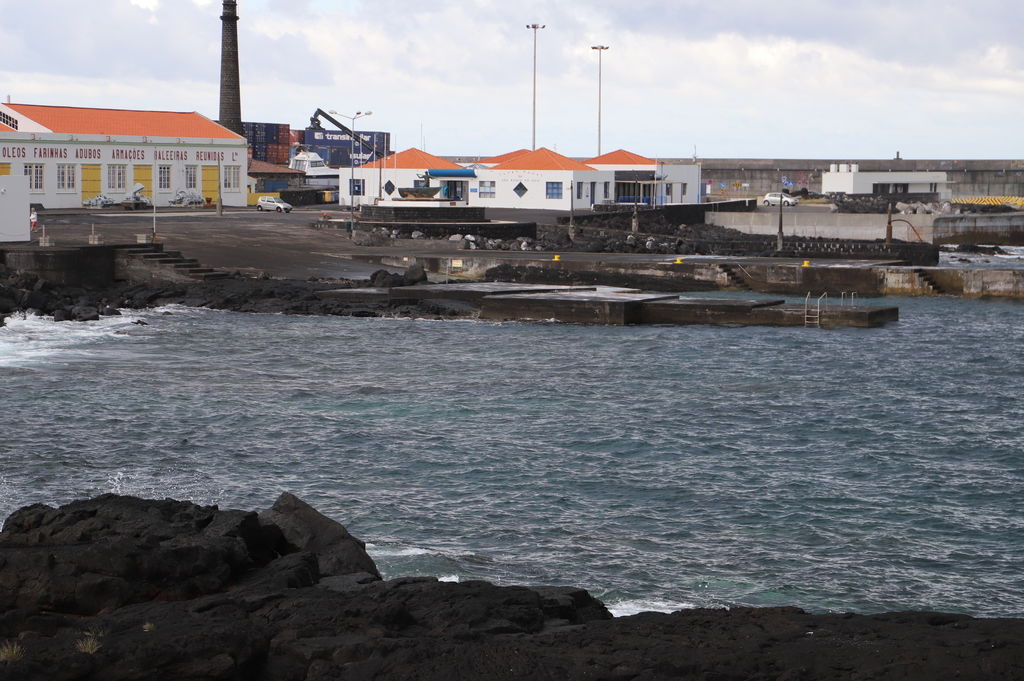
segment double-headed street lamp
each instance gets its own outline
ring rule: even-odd
[[[355,122],[360,118],[371,115],[373,111],[360,111],[351,116],[341,114],[331,109],[330,113],[338,115],[349,120],[351,124],[350,131],[353,143],[357,134],[355,128]],[[350,148],[350,185],[349,189],[350,199],[350,204],[354,212],[355,207],[354,178],[355,157],[354,150]],[[361,134],[359,137],[359,154],[361,157]]]
[[[601,156],[601,122],[602,100],[602,57],[603,51],[608,50],[610,46],[600,45],[595,45],[590,48],[597,51],[599,58],[598,98],[598,125],[597,129],[598,133],[597,156]]]
[[[536,150],[536,83],[537,61],[537,30],[545,28],[545,25],[535,23],[526,25],[527,29],[533,30],[533,97],[532,120],[532,149]]]

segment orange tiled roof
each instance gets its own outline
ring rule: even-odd
[[[503,154],[482,159],[477,163],[492,164],[500,164],[522,155],[530,153],[530,150],[524,148]]]
[[[622,149],[619,149],[585,161],[586,164],[607,165],[657,165],[656,161]]]
[[[196,112],[175,112],[105,109],[19,104],[6,105],[56,133],[81,134],[125,135],[139,136],[238,139],[238,135]]]
[[[492,168],[494,170],[562,170],[593,171],[594,168],[542,147],[536,150],[515,157]]]
[[[415,148],[410,149],[390,155],[380,160],[358,166],[362,168],[381,168],[414,169],[418,170],[427,169],[460,169],[464,167],[450,161]]]
[[[12,128],[6,125],[7,124],[0,123],[0,131],[5,132],[13,132],[16,131]]]

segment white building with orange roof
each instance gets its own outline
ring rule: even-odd
[[[487,200],[496,207],[565,210],[589,210],[592,204],[602,202],[610,193],[614,172],[600,170],[542,147],[534,151],[514,155],[507,160],[480,171],[481,183],[477,205],[488,205]]]
[[[339,200],[342,205],[401,203],[416,200],[423,206],[435,204],[507,208],[570,210],[588,211],[596,204],[625,203],[654,204],[698,202],[700,180],[699,166],[668,165],[620,150],[582,163],[546,148],[531,151],[523,149],[484,159],[463,166],[413,147],[372,163],[352,169],[348,178],[342,170]],[[401,196],[403,189],[421,189],[419,198]]]
[[[614,172],[614,193],[608,202],[632,204],[657,205],[700,202],[700,165],[667,164],[621,149],[583,161],[589,167]]]
[[[225,206],[245,206],[247,202],[247,141],[237,134],[198,113],[85,108],[6,103],[0,105],[0,175],[25,175],[29,181],[30,202],[49,208],[70,208],[102,203],[96,200],[100,195],[115,203],[131,197],[137,185],[143,186],[139,193],[159,205],[168,205],[188,194],[213,203],[220,199]]]
[[[339,202],[343,205],[379,204],[400,199],[400,189],[431,187],[438,187],[437,198],[464,203],[469,193],[469,181],[476,176],[473,171],[450,161],[415,148],[409,148],[373,162],[347,170],[340,170]]]

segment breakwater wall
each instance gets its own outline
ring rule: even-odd
[[[783,210],[783,236],[816,237],[838,239],[872,240],[885,238],[887,219],[886,214],[849,214],[820,211],[802,211]],[[772,235],[777,234],[779,221],[777,212],[738,213],[713,212],[708,214],[707,221],[711,224],[738,230],[749,234]],[[937,217],[933,215],[894,215],[893,238],[910,242],[934,242],[933,224]]]
[[[1024,245],[1024,212],[952,216],[939,216],[934,220],[933,241],[940,244],[952,243],[959,244],[963,243],[1009,245]]]
[[[654,251],[687,255],[766,256],[777,255],[775,235],[754,235],[739,239],[707,232],[705,236],[680,236],[676,233],[630,232],[601,225],[579,225],[572,229],[561,225],[540,225],[537,229],[538,238],[549,243],[571,243],[567,250],[602,252],[644,252],[643,248],[626,246],[625,239],[632,237],[635,244],[644,244],[652,240],[657,244],[665,244],[665,249],[657,246]],[[920,266],[936,265],[939,261],[939,247],[928,243],[895,241],[889,245],[880,240],[832,239],[790,236],[784,239],[782,254],[788,257],[901,261],[905,264]]]

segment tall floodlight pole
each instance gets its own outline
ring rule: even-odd
[[[597,129],[598,133],[597,156],[601,156],[601,124],[602,120],[601,116],[602,108],[602,53],[610,47],[602,45],[595,45],[590,48],[597,51],[599,58],[598,97],[598,125]]]
[[[533,95],[532,118],[532,149],[536,150],[536,88],[537,58],[537,30],[545,28],[545,25],[533,23],[526,26],[529,29],[533,30]]]

